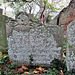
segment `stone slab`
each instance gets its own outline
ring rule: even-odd
[[[32,26],[30,30],[26,31],[22,31],[22,29],[17,31],[17,29],[13,28],[12,34],[8,37],[7,36],[8,41],[8,45],[9,49],[8,51],[10,60],[14,61],[15,63],[23,65],[23,64],[28,65],[29,65],[30,60],[28,59],[30,59],[29,56],[30,55],[32,54],[33,56],[34,62],[33,60],[33,65],[42,65],[40,66],[44,65],[45,66],[50,65],[50,63],[54,58],[61,59],[62,59],[62,52],[63,52],[62,48],[63,38],[63,34],[64,28],[60,26],[54,25],[50,26],[42,25],[41,26],[39,25],[37,26]],[[19,25],[18,27],[20,27]]]
[[[66,59],[67,66],[68,70],[75,69],[75,20],[71,22],[67,27],[67,46]]]

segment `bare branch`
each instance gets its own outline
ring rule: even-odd
[[[49,9],[47,13],[44,17],[44,22],[46,22],[46,20],[50,12],[50,11]]]
[[[5,0],[8,2],[19,2],[24,1],[22,2],[27,2],[31,3],[33,0],[30,1],[26,0],[15,0],[11,1],[9,0]]]

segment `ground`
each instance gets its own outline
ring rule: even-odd
[[[9,58],[8,54],[2,54],[0,51],[0,75],[73,75],[68,71],[67,70],[65,62],[61,61],[63,60],[54,59],[49,67],[33,66],[33,65],[28,66],[22,65],[18,66],[20,65],[15,65],[11,60],[10,62]],[[75,73],[74,72],[74,74],[75,74]]]

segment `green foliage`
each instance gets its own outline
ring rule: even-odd
[[[48,71],[47,69],[47,74],[50,75],[59,75],[59,71],[55,68],[54,68],[52,69],[51,70],[53,71],[50,71],[50,69]],[[46,74],[45,73],[45,75],[46,75]]]
[[[35,16],[33,18],[34,21],[38,21],[38,17],[37,19],[38,15],[39,14],[35,14]]]
[[[34,61],[33,56],[32,54],[30,55],[29,56],[30,60],[29,58],[30,62],[30,66],[34,65],[33,64],[33,59]]]
[[[25,2],[13,2],[9,3],[9,6],[15,10],[14,13],[16,14],[20,12],[20,8],[23,8],[24,4],[25,6]],[[16,8],[16,6],[17,6],[17,7]],[[24,9],[24,10],[25,10],[26,9]]]
[[[2,56],[2,52],[0,52],[0,56]]]
[[[4,71],[4,74],[7,75],[12,75],[12,72],[10,72]]]
[[[22,75],[27,75],[25,73]]]
[[[52,71],[48,74],[52,75],[56,75],[57,74],[53,71]]]
[[[9,4],[10,7],[13,7],[14,5],[13,1],[12,3]]]
[[[8,55],[6,56],[2,56],[0,63],[0,65],[6,65],[8,61]]]
[[[8,72],[8,75],[11,75],[12,73],[13,72]]]
[[[53,71],[50,72],[50,75],[54,74],[52,75],[58,75],[60,70],[62,70],[64,73],[64,75],[75,75],[75,69],[73,69],[69,71],[67,71],[66,63],[61,60],[57,59],[54,59],[51,63],[51,65],[50,66]]]
[[[1,75],[1,67],[0,69],[0,75]]]
[[[30,70],[30,74],[33,74],[33,70]]]
[[[51,63],[50,67],[53,69],[54,68],[58,70],[64,70],[62,71],[66,70],[67,72],[67,68],[65,62],[64,62],[61,60],[55,58]]]
[[[66,47],[66,45],[63,45],[63,49],[67,48]]]
[[[3,3],[6,3],[6,0],[3,0]]]
[[[0,7],[2,5],[0,2]]]
[[[64,42],[63,41],[63,45],[66,45],[68,43]]]
[[[4,71],[4,74],[7,75],[9,73],[6,71]]]
[[[47,23],[50,22],[50,21],[52,17],[52,15],[48,15],[47,19],[46,20]]]
[[[72,70],[64,72],[65,75],[75,75],[75,69],[72,69]]]
[[[15,68],[16,65],[13,63],[11,63],[11,64],[7,66],[11,69]]]

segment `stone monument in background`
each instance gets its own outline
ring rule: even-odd
[[[6,16],[2,15],[3,11],[4,10],[0,9],[0,52],[4,52],[3,53],[7,52],[8,48],[7,40],[6,33],[6,20],[9,18]]]
[[[66,59],[67,66],[68,70],[75,69],[75,20],[71,22],[67,27],[67,46]]]

